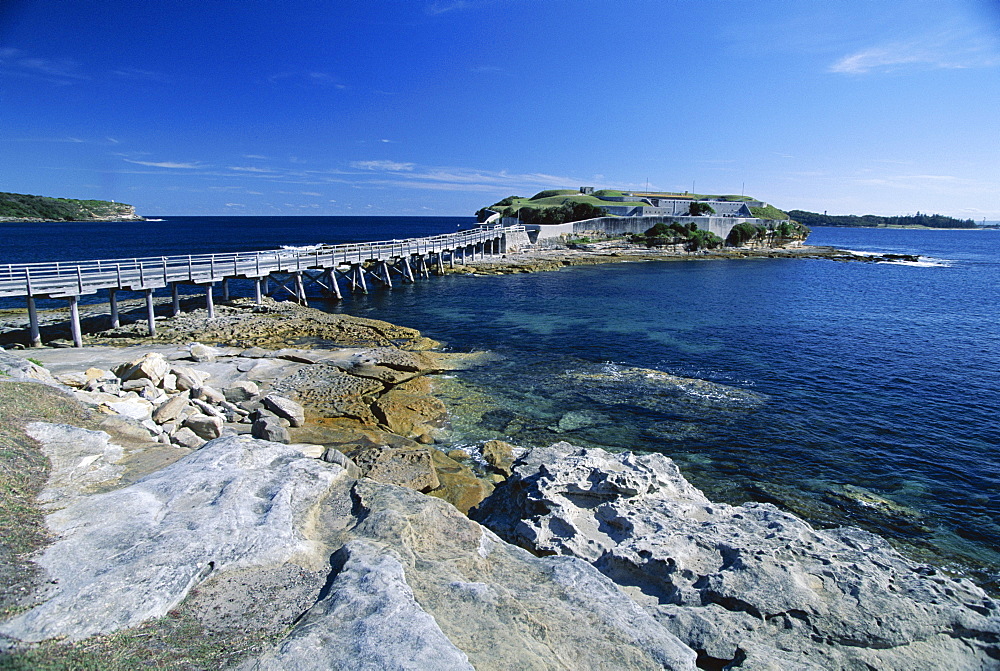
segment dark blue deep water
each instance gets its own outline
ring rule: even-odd
[[[442,387],[455,414],[456,442],[468,444],[498,436],[524,446],[567,440],[578,444],[661,452],[675,459],[688,477],[711,497],[735,503],[750,500],[774,502],[820,525],[854,524],[886,536],[911,556],[965,572],[996,591],[1000,572],[1000,232],[817,228],[808,242],[860,251],[920,254],[920,264],[851,263],[795,259],[633,263],[563,269],[557,272],[495,277],[450,276],[351,297],[325,308],[409,325],[459,351],[486,349],[501,355],[492,365],[458,373]],[[6,236],[0,262],[182,253],[256,249],[292,244],[409,237],[452,231],[472,219],[337,218],[173,218],[161,223],[107,225],[29,225]]]

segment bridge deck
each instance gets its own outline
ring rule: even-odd
[[[174,314],[179,313],[178,284],[195,284],[205,286],[206,304],[210,318],[214,316],[212,288],[216,282],[222,281],[224,297],[228,297],[228,280],[238,278],[253,279],[258,304],[271,276],[293,276],[293,297],[305,303],[304,277],[324,287],[337,298],[342,297],[336,275],[345,277],[353,289],[367,292],[365,272],[391,288],[390,265],[398,265],[397,271],[410,281],[415,277],[408,261],[414,258],[423,276],[430,276],[424,257],[435,254],[439,270],[443,271],[442,256],[450,252],[450,263],[454,264],[456,252],[460,250],[463,263],[468,250],[482,254],[502,252],[509,234],[524,235],[524,226],[481,226],[473,230],[421,238],[248,252],[24,264],[0,264],[0,297],[26,297],[29,316],[30,346],[41,345],[35,298],[61,298],[69,300],[71,332],[75,346],[83,346],[77,302],[80,296],[108,289],[112,327],[118,327],[117,290],[145,292],[149,334],[155,338],[154,291],[171,286]],[[380,266],[374,272],[365,269],[365,263]],[[325,281],[315,276],[317,271],[326,277]],[[288,289],[281,279],[277,285]],[[339,270],[349,265],[348,273]]]
[[[207,284],[230,278],[261,278],[275,272],[287,273],[311,269],[328,269],[374,261],[388,261],[419,255],[442,253],[498,240],[512,229],[499,226],[430,237],[365,243],[353,243],[298,249],[286,249],[248,252],[24,264],[0,264],[0,297],[28,296],[58,298],[91,294],[103,289],[120,289],[138,291],[165,287],[171,283]]]

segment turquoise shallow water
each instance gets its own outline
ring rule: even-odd
[[[498,436],[526,446],[562,440],[611,448],[659,451],[675,458],[693,481],[715,499],[771,501],[823,525],[856,524],[889,537],[918,557],[967,571],[995,589],[1000,561],[1000,424],[1000,327],[996,324],[1000,297],[1000,232],[819,229],[809,241],[861,251],[921,254],[921,264],[880,264],[787,259],[619,264],[504,277],[449,277],[349,301],[336,309],[411,325],[459,350],[486,348],[505,355],[500,363],[460,374],[462,384],[490,398],[476,407],[456,396],[454,407],[473,416],[461,426],[470,442]],[[658,379],[635,368],[717,383],[718,387]]]
[[[1000,232],[828,229],[816,229],[808,242],[860,251],[920,254],[920,264],[880,264],[787,259],[612,264],[528,275],[489,277],[450,276],[348,298],[327,308],[412,326],[458,350],[490,349],[501,356],[493,365],[456,374],[441,387],[455,414],[455,441],[468,446],[498,436],[525,447],[561,440],[609,448],[658,451],[673,457],[691,480],[718,501],[773,501],[821,525],[853,524],[883,534],[912,555],[969,573],[995,591],[1000,583],[1000,341]],[[335,218],[170,218],[169,222],[125,225],[103,238],[95,225],[8,228],[1,262],[260,249],[292,244],[409,237],[451,231],[470,219]]]

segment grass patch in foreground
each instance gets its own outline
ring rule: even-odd
[[[147,622],[137,627],[112,634],[96,636],[74,643],[45,642],[30,650],[0,658],[0,671],[130,671],[141,668],[189,670],[216,669],[230,666],[235,662],[258,655],[284,634],[253,631],[233,631],[219,632],[208,630],[193,616],[183,612],[183,608],[164,617]]]

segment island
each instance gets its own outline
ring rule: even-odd
[[[744,246],[748,243],[766,242],[768,247],[780,247],[790,244],[800,244],[808,237],[809,229],[775,206],[745,195],[711,195],[665,192],[640,192],[580,187],[579,190],[544,190],[529,198],[510,196],[475,213],[480,223],[508,226],[524,225],[532,243],[551,238],[595,237],[600,238],[630,236],[649,246],[679,246],[688,251]]]
[[[69,221],[145,221],[143,217],[137,215],[134,206],[113,201],[68,199],[4,192],[0,192],[0,221],[29,221],[46,222]]]

